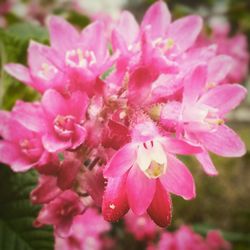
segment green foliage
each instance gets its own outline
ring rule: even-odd
[[[32,224],[39,211],[39,206],[35,206],[30,203],[29,196],[30,191],[35,187],[37,180],[37,176],[34,171],[30,171],[24,174],[25,173],[16,174],[12,172],[5,166],[1,165],[0,168],[0,249],[7,250],[52,250],[54,245],[53,240],[53,230],[49,227],[45,227],[37,229],[33,228]]]

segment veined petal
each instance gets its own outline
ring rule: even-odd
[[[168,33],[167,34],[169,38],[173,39],[176,44],[181,52],[185,51],[193,45],[197,38],[202,28],[203,23],[201,17],[199,16],[191,15],[179,19],[175,21],[169,25]]]
[[[136,144],[130,143],[128,144],[127,144],[117,151],[111,159],[106,168],[104,171],[104,176],[109,177],[121,176],[122,175],[130,168],[131,168],[136,159]]]
[[[126,184],[127,174],[123,175],[123,176],[115,178],[110,178],[108,179],[108,183],[105,190],[103,198],[102,211],[103,216],[105,220],[112,222],[118,221],[121,217],[127,213],[129,209],[127,198],[126,189]]]
[[[118,25],[117,26],[117,30],[122,34],[124,34],[123,37],[125,39],[127,46],[128,46],[134,43],[138,37],[139,33],[139,26],[136,20],[132,14],[133,13],[131,13],[127,11],[123,11],[119,19]],[[129,32],[126,31],[130,30],[129,31]]]
[[[162,145],[164,146],[165,150],[166,153],[181,154],[188,155],[192,154],[196,154],[202,152],[202,150],[200,146],[192,145],[183,140],[178,139],[174,138],[170,138],[164,137],[166,138],[161,139]]]
[[[160,181],[156,179],[156,188],[155,192],[154,197],[147,211],[152,220],[159,226],[162,227],[166,227],[171,224],[172,210],[172,204],[170,195],[163,187]]]
[[[197,102],[198,99],[202,92],[205,88],[206,81],[207,75],[207,66],[205,65],[197,65],[184,79],[184,83],[183,102],[187,105],[192,105]]]
[[[168,164],[166,174],[161,176],[160,180],[165,189],[170,192],[176,195],[181,196],[185,199],[189,200],[190,199],[194,198],[196,194],[195,191],[195,184],[192,175],[185,165],[175,157],[171,155],[168,155]]]
[[[104,25],[102,21],[96,21],[84,28],[80,36],[81,47],[83,43],[84,48],[94,52],[94,53],[97,58],[97,60],[103,60],[107,55],[107,42]]]
[[[233,61],[231,57],[224,55],[219,55],[214,57],[209,61],[208,68],[208,76],[207,83],[213,83],[217,84],[224,80],[232,68],[233,66]]]
[[[147,26],[151,26],[151,34],[152,38],[154,38],[163,37],[166,33],[166,32],[171,20],[171,15],[169,10],[166,4],[162,1],[158,1],[150,7],[147,11],[143,18],[141,26],[143,28]]]
[[[134,165],[130,170],[128,174],[128,176],[126,184],[127,193],[129,205],[133,212],[138,215],[142,215],[147,210],[149,206],[152,201],[155,191],[155,179],[149,179],[140,169],[137,165]]]
[[[246,149],[244,144],[240,137],[231,129],[224,125],[220,125],[222,126],[218,126],[217,130],[215,132],[205,133],[207,132],[202,133],[202,132],[197,134],[197,136],[198,140],[202,143],[205,148],[214,153],[221,156],[228,157],[239,157],[245,154],[246,153]]]
[[[205,172],[209,175],[218,175],[218,173],[208,153],[205,149],[204,151],[200,153],[195,155],[195,156],[202,166]]]
[[[62,53],[73,47],[77,42],[79,38],[79,35],[75,28],[70,24],[62,18],[54,16],[51,16],[49,20],[48,26],[50,35],[51,44],[53,48],[57,50],[58,53]]]
[[[217,86],[213,88],[207,92],[200,98],[199,103],[205,104],[207,105],[218,109],[218,114],[222,115],[227,113],[231,110],[238,106],[242,100],[246,97],[247,91],[244,87],[238,84],[222,84],[224,85]]]

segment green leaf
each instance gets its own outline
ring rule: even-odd
[[[30,203],[29,196],[30,191],[35,187],[37,180],[37,175],[33,170],[26,173],[17,174],[10,171],[7,167],[0,165],[0,249],[7,250],[52,250],[54,245],[53,238],[53,230],[49,227],[45,227],[37,229],[32,226],[32,224],[37,215],[40,208],[39,206],[35,206]]]

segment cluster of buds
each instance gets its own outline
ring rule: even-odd
[[[245,152],[245,146],[236,133],[225,124],[225,116],[243,100],[247,92],[245,88],[238,84],[225,81],[233,70],[231,57],[218,53],[216,44],[203,44],[198,41],[203,25],[202,19],[194,14],[171,22],[171,15],[164,1],[158,1],[148,9],[140,25],[131,13],[124,11],[110,33],[106,32],[104,24],[98,20],[93,22],[79,33],[74,27],[61,18],[53,16],[49,19],[48,26],[50,37],[50,47],[31,41],[28,50],[28,67],[18,64],[5,64],[5,70],[20,81],[42,93],[40,101],[31,103],[17,101],[11,112],[0,111],[0,134],[2,138],[0,142],[0,161],[9,165],[13,171],[20,172],[35,168],[40,174],[38,187],[31,193],[32,203],[43,205],[35,223],[36,227],[46,224],[54,225],[56,235],[66,236],[71,233],[74,220],[92,206],[101,206],[103,217],[108,221],[117,221],[130,210],[138,216],[147,213],[155,223],[162,227],[170,225],[172,214],[171,193],[182,197],[187,200],[195,197],[195,185],[192,175],[186,166],[178,159],[176,155],[194,155],[208,175],[217,175],[217,171],[210,157],[209,152],[226,157],[241,157]]]

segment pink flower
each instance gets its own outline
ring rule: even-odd
[[[181,134],[188,140],[201,145],[204,149],[202,153],[196,155],[207,173],[212,175],[217,174],[217,172],[206,150],[208,150],[216,154],[227,157],[235,157],[242,156],[245,152],[245,148],[244,144],[235,132],[225,125],[224,126],[225,115],[239,104],[243,100],[246,95],[246,89],[240,85],[234,84],[235,85],[227,84],[217,86],[207,91],[205,90],[206,83],[207,67],[203,65],[199,65],[185,77],[184,82],[185,80],[182,103],[176,102],[167,103],[163,109],[161,115],[161,123],[168,127],[174,126],[177,133]]]
[[[249,61],[250,55],[249,57],[247,38],[244,34],[238,33],[233,36],[230,36],[230,26],[228,23],[224,24],[221,22],[216,22],[211,25],[212,30],[212,34],[209,42],[215,43],[218,47],[217,54],[222,55],[229,55],[232,59],[232,67],[229,73],[225,82],[232,83],[241,83],[246,78],[248,71]]]
[[[104,27],[102,22],[97,21],[87,27],[79,34],[76,29],[64,20],[58,17],[52,16],[49,20],[49,25],[48,25],[51,43],[51,47],[39,44],[40,43],[31,42],[29,48],[28,59],[29,69],[19,64],[11,64],[5,65],[5,70],[11,75],[21,81],[33,87],[39,91],[43,92],[50,88],[56,89],[62,93],[65,93],[80,89],[86,91],[90,96],[100,91],[100,80],[98,80],[99,76],[110,66],[109,55],[107,47],[107,40],[104,31]]]
[[[70,234],[72,224],[75,216],[81,214],[84,210],[84,206],[76,193],[70,190],[67,190],[58,196],[53,200],[49,203],[43,206],[36,220],[34,225],[39,226],[46,224],[54,225],[56,234],[65,237]]]
[[[80,92],[75,92],[68,98],[63,97],[62,95],[57,92],[53,90],[48,90],[43,96],[41,104],[45,112],[46,125],[46,129],[44,135],[42,139],[44,146],[49,152],[54,152],[65,149],[75,149],[83,143],[85,139],[86,135],[86,131],[83,125],[85,118],[85,114],[88,103],[88,100],[85,94]]]
[[[147,214],[139,216],[138,216],[134,214],[130,211],[131,212],[128,212],[124,218],[125,222],[125,226],[126,230],[132,234],[137,240],[153,240],[158,232],[160,231],[160,228],[156,226]]]
[[[98,214],[97,209],[89,208],[84,214],[76,217],[72,226],[72,231],[70,235],[66,238],[56,237],[55,250],[77,250],[81,249],[82,250],[87,250],[94,249],[96,250],[101,249],[102,243],[100,235],[110,229],[110,224],[104,220],[100,214]]]
[[[104,176],[108,178],[108,183],[104,194],[103,203],[103,214],[106,219],[110,221],[118,220],[121,216],[125,214],[130,207],[135,214],[142,215],[147,211],[151,218],[159,225],[163,227],[170,223],[171,215],[171,200],[168,191],[187,199],[192,199],[195,195],[195,188],[192,176],[184,164],[173,155],[177,153],[187,154],[198,153],[201,148],[194,147],[180,140],[161,136],[152,122],[147,122],[135,125],[132,134],[132,142],[124,146],[115,153],[108,164],[104,172]]]
[[[112,43],[114,50],[118,55],[118,59],[116,63],[116,70],[113,75],[110,76],[110,79],[120,85],[126,76],[126,72],[133,72],[137,65],[147,67],[147,69],[153,76],[155,80],[159,74],[166,73],[177,73],[179,68],[178,61],[183,53],[184,53],[193,45],[201,30],[202,26],[202,19],[198,16],[188,16],[177,20],[171,23],[171,15],[166,5],[163,1],[158,1],[149,8],[144,16],[140,26],[138,24],[132,14],[126,11],[122,13],[118,23],[112,34]],[[131,31],[127,35],[127,30]]]
[[[0,111],[0,118],[1,122],[0,127],[0,136],[4,139],[0,141],[0,160],[2,163],[10,165],[13,171],[19,172],[26,171],[31,168],[40,165],[45,164],[48,158],[48,154],[45,150],[42,144],[41,139],[41,134],[34,132],[30,130],[25,127],[15,119],[13,118],[13,114],[5,111]]]
[[[210,231],[207,235],[206,239],[202,238],[199,234],[195,233],[192,229],[187,226],[181,226],[178,230],[173,233],[167,232],[163,233],[158,244],[155,248],[155,249],[160,250],[191,250],[189,249],[196,250],[230,250],[231,248],[230,243],[224,240],[220,234],[216,231]]]
[[[209,231],[206,237],[206,242],[210,248],[212,250],[228,250],[232,249],[231,244],[223,238],[223,237],[220,231],[218,230],[212,230],[210,231]]]

